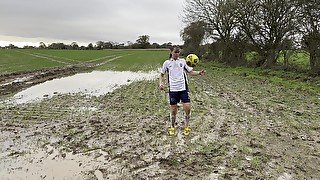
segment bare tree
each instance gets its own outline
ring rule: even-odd
[[[216,42],[210,47],[215,47],[214,51],[218,51],[218,58],[222,61],[232,65],[235,61],[239,61],[242,56],[243,55],[237,56],[234,54],[243,53],[238,51],[234,45],[235,41],[235,37],[240,37],[238,35],[239,31],[237,27],[236,16],[236,5],[235,0],[188,0],[184,11],[185,15],[184,21],[188,23],[197,22],[201,22],[204,24],[205,30],[209,37]]]
[[[89,43],[87,47],[88,50],[93,50],[94,48],[92,43]]]
[[[183,53],[187,54],[191,53],[195,53],[196,54],[201,55],[200,45],[204,39],[206,33],[204,28],[205,26],[206,25],[202,22],[192,22],[191,24],[184,28],[185,29],[181,32],[181,36],[184,42],[184,44]]]
[[[237,8],[237,16],[239,24],[241,29],[246,35],[252,44],[254,49],[258,53],[260,57],[257,66],[271,67],[276,64],[277,57],[282,47],[283,41],[292,38],[296,28],[296,21],[297,7],[289,0],[258,0],[260,1],[252,0],[237,0],[238,3]]]
[[[79,46],[76,42],[72,42],[70,45],[72,49],[78,49],[79,47]]]
[[[138,43],[139,48],[149,48],[150,44],[149,40],[150,38],[150,36],[148,35],[141,35],[141,37],[140,35],[136,41],[137,45]]]
[[[103,49],[104,45],[104,42],[102,41],[97,41],[96,43],[96,47],[98,50]]]
[[[43,49],[47,47],[45,43],[44,42],[40,42],[39,44],[39,48],[42,48]]]
[[[113,48],[116,43],[111,41],[107,41],[109,42],[104,42],[103,45],[103,49],[113,49]]]
[[[303,42],[310,55],[310,67],[312,72],[318,74],[320,74],[320,2],[317,0],[297,0],[297,5],[299,8],[299,23],[300,29],[303,35]]]

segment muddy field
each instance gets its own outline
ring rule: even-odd
[[[54,79],[72,75],[77,73],[77,72],[85,70],[90,68],[83,66],[66,66],[68,67],[58,68],[53,68],[40,70],[38,71],[22,72],[7,74],[1,74],[0,77],[0,96],[13,94],[19,91],[43,82]]]
[[[185,138],[180,131],[177,136],[171,137],[166,134],[169,111],[165,93],[158,91],[158,80],[133,82],[103,96],[93,97],[79,95],[58,95],[39,103],[16,105],[0,104],[0,179],[189,179],[320,179],[320,94],[312,94],[302,91],[286,89],[281,86],[272,85],[267,81],[258,80],[226,73],[221,69],[207,69],[207,75],[203,77],[191,77],[190,82],[193,111],[190,124],[192,129],[191,135]],[[2,87],[2,92],[14,92]],[[1,93],[3,99],[7,97],[9,93]],[[179,123],[184,114],[178,113]]]

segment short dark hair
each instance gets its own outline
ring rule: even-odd
[[[175,51],[180,51],[180,47],[176,45],[172,46],[169,47],[170,50],[169,59],[172,57],[172,53],[175,49]]]
[[[174,46],[172,46],[172,50],[171,51],[177,50],[175,51],[180,51],[180,47],[176,45]]]

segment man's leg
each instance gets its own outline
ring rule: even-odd
[[[188,127],[189,126],[189,122],[191,109],[191,103],[189,102],[185,103],[183,103],[183,108],[185,112],[185,116],[184,127]]]
[[[176,120],[177,110],[177,105],[176,104],[174,105],[169,106],[171,107],[171,119],[172,127],[175,127]]]

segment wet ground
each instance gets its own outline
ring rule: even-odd
[[[13,93],[15,93],[21,90],[35,85],[41,83],[58,78],[66,76],[73,75],[82,70],[88,69],[87,67],[79,66],[66,66],[68,67],[59,68],[45,69],[37,71],[23,72],[8,74],[1,74],[0,77],[0,95],[4,96],[5,95],[9,95]]]
[[[168,123],[168,106],[165,93],[158,91],[158,79],[150,80],[136,81],[101,96],[89,96],[80,94],[66,95],[57,95],[37,103],[12,105],[0,104],[0,179],[142,179],[319,179],[320,175],[320,95],[297,90],[292,90],[270,84],[266,81],[237,76],[215,69],[207,69],[207,75],[203,77],[192,77],[190,81],[191,97],[193,109],[191,120],[192,133],[186,138],[180,131],[176,137],[171,137],[166,134]],[[177,115],[180,123],[183,116],[181,112]]]
[[[51,80],[35,85],[20,92],[15,94],[12,98],[9,98],[7,102],[18,104],[33,102],[38,102],[44,99],[47,99],[60,94],[73,94],[80,93],[84,95],[93,96],[99,96],[104,95],[109,92],[124,85],[128,85],[134,81],[155,79],[158,75],[157,71],[149,72],[140,72],[120,71],[122,72],[114,71],[92,71],[90,72],[79,73],[71,76],[59,78]]]

